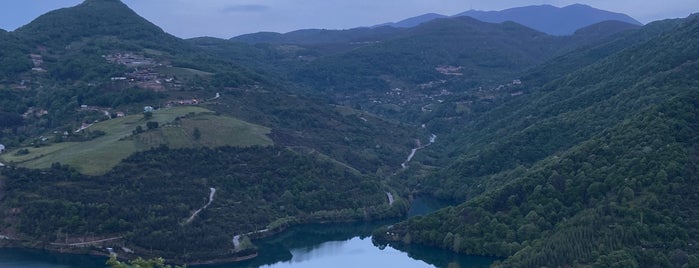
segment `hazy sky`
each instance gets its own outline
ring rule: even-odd
[[[575,3],[582,3],[601,9],[628,14],[643,23],[661,19],[685,17],[692,13],[699,12],[699,0],[122,0],[129,6],[142,16],[174,35],[185,38],[203,36],[210,36],[228,38],[242,34],[263,31],[286,32],[305,28],[344,29],[396,21],[426,13],[438,13],[446,15],[453,15],[470,9],[487,10],[500,10],[513,7],[530,5],[549,4],[560,7]],[[83,0],[1,0],[0,5],[0,28],[10,31],[31,21],[41,14],[57,8],[75,6]]]

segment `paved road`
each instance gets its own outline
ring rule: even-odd
[[[214,188],[210,188],[210,192],[209,199],[208,203],[201,208],[194,212],[191,216],[187,221],[187,223],[190,223],[201,211],[205,209],[213,202],[216,189]]]

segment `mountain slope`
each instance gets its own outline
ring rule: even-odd
[[[456,139],[459,148],[449,151],[456,160],[442,172],[414,183],[432,192],[466,201],[462,205],[398,225],[384,238],[432,245],[467,253],[508,257],[502,264],[508,267],[585,265],[660,266],[677,256],[696,255],[697,220],[696,194],[686,190],[697,188],[697,138],[691,134],[697,131],[699,46],[699,18],[690,17],[663,33],[620,51],[544,85],[541,91],[508,103],[487,113],[467,125]],[[663,206],[654,200],[673,200]],[[656,229],[652,226],[667,226],[671,229]],[[688,262],[679,257],[679,267]]]
[[[404,145],[405,140],[411,140],[412,131],[359,113],[342,114],[334,107],[323,104],[324,100],[313,100],[289,92],[287,83],[277,78],[281,75],[253,71],[238,64],[260,62],[260,57],[243,61],[216,56],[198,48],[191,43],[169,35],[131,10],[118,0],[89,0],[77,6],[50,12],[17,30],[16,36],[35,47],[32,51],[44,57],[48,75],[33,73],[44,86],[36,88],[34,103],[47,111],[54,128],[66,128],[67,120],[91,122],[102,117],[81,118],[80,105],[99,106],[108,109],[138,110],[146,106],[166,106],[168,102],[185,99],[209,99],[220,93],[221,97],[213,102],[205,104],[211,110],[273,129],[274,139],[286,146],[298,146],[321,152],[336,160],[371,174],[380,168],[398,168],[403,154],[411,147]],[[135,73],[144,69],[148,75],[135,75],[134,80],[155,76],[151,84],[161,85],[166,80],[177,80],[165,89],[140,88],[136,82],[116,83],[109,78],[124,76],[128,72]],[[133,54],[155,63],[156,67],[127,67],[109,62],[104,55]],[[381,129],[395,132],[395,136],[381,134]],[[377,145],[382,146],[381,150],[375,150]],[[43,49],[37,47],[49,46]]]
[[[696,52],[691,51],[696,45],[692,43],[697,34],[692,32],[692,27],[696,20],[687,19],[680,27],[592,64],[568,74],[543,86],[540,91],[492,110],[467,125],[459,139],[460,148],[451,152],[452,155],[460,155],[458,161],[445,171],[462,181],[487,174],[492,174],[521,165],[531,164],[559,150],[567,148],[619,123],[640,110],[683,92],[664,81],[673,76],[672,83],[692,85],[696,81],[691,78],[691,66],[698,56]],[[490,140],[489,133],[498,132],[498,140]],[[467,189],[467,185],[461,184],[460,189]],[[683,78],[682,73],[689,76]]]
[[[541,85],[549,81],[554,80],[583,67],[587,66],[616,53],[631,46],[646,42],[678,26],[683,21],[680,19],[651,22],[640,30],[636,27],[631,25],[613,21],[602,22],[579,30],[569,38],[576,39],[584,39],[594,37],[599,38],[597,42],[591,42],[576,49],[526,71],[522,76],[522,80],[537,85]],[[610,23],[612,27],[618,27],[616,31],[609,31]]]
[[[6,31],[0,31],[0,81],[13,78],[16,75],[22,72],[28,71],[31,67],[31,62],[28,57],[28,52],[29,50],[25,43]]]
[[[321,44],[344,43],[350,43],[373,42],[384,40],[402,32],[401,30],[390,27],[379,27],[375,28],[356,28],[345,30],[332,30],[310,29],[293,31],[288,33],[281,34],[279,33],[265,32],[249,34],[234,37],[230,39],[231,41],[242,42],[253,44],[260,43],[283,44],[295,44],[302,45]]]
[[[386,23],[377,25],[372,27],[389,26],[399,28],[411,28],[421,24],[427,22],[431,21],[435,19],[447,18],[449,16],[433,13],[428,13],[422,15],[402,20],[398,22],[392,23]]]
[[[28,170],[20,168],[3,169],[0,177],[4,186],[2,207],[8,212],[13,207],[15,212],[2,219],[12,225],[3,228],[3,234],[9,234],[15,242],[30,246],[41,240],[52,249],[69,250],[72,243],[112,238],[111,242],[92,245],[99,250],[96,245],[116,248],[121,257],[150,257],[159,256],[178,263],[208,262],[249,256],[257,251],[247,238],[281,232],[290,225],[302,223],[339,220],[345,221],[398,216],[404,208],[399,201],[392,206],[388,204],[383,187],[371,177],[363,176],[325,159],[292,151],[282,147],[263,147],[238,148],[228,147],[174,150],[163,147],[132,155],[107,174],[100,176],[84,176],[65,166],[54,164],[50,170]],[[242,235],[239,246],[231,243],[236,235]],[[131,253],[121,250],[122,245],[132,249]]]
[[[586,5],[575,4],[560,8],[548,5],[531,6],[507,9],[499,11],[480,11],[472,10],[457,14],[456,16],[467,16],[475,18],[482,21],[496,23],[507,21],[513,21],[534,29],[553,35],[568,35],[572,34],[579,29],[602,21],[615,20],[637,25],[641,25],[641,23],[625,14],[617,13],[596,9]]]
[[[0,168],[0,210],[7,213],[0,231],[14,245],[77,252],[81,249],[70,246],[78,241],[107,239],[106,244],[89,243],[90,248],[134,246],[138,255],[157,255],[181,262],[209,261],[213,259],[249,256],[256,252],[247,237],[270,235],[292,225],[311,222],[356,221],[399,216],[406,211],[406,202],[396,195],[395,203],[388,205],[387,193],[394,191],[383,178],[396,171],[409,152],[415,139],[429,134],[390,122],[352,108],[330,105],[329,101],[292,93],[276,75],[259,73],[228,59],[221,59],[187,41],[171,36],[139,16],[118,0],[88,0],[78,6],[50,12],[13,33],[0,32],[0,40],[17,41],[18,57],[45,68],[45,72],[24,70],[12,75],[0,91],[1,141],[11,153],[0,155],[4,167]],[[242,248],[231,243],[235,235],[241,235]],[[167,86],[152,88],[142,82]]]
[[[497,174],[509,182],[496,190],[486,193],[458,206],[442,210],[423,218],[416,218],[380,232],[389,232],[391,241],[395,239],[445,248],[468,254],[508,257],[502,263],[502,267],[562,266],[570,265],[591,265],[603,267],[664,266],[670,261],[674,265],[682,266],[689,261],[677,256],[699,257],[699,250],[691,245],[697,243],[699,211],[697,204],[699,197],[692,189],[699,187],[697,152],[699,141],[691,133],[698,131],[697,111],[699,107],[699,96],[694,92],[667,101],[598,136],[554,157],[544,160],[525,171],[516,171]]]
[[[467,17],[458,18],[439,19],[408,29],[400,36],[343,53],[321,57],[299,66],[289,77],[294,81],[308,88],[316,94],[321,94],[345,105],[361,108],[381,116],[413,123],[426,123],[418,118],[425,113],[424,106],[439,105],[438,101],[453,93],[459,93],[517,79],[518,73],[541,62],[554,55],[565,45],[565,40],[543,34],[515,23],[490,24]]]
[[[437,80],[446,77],[435,69],[440,66],[448,66],[461,67],[457,78],[472,79],[480,81],[509,74],[540,62],[550,53],[551,48],[556,46],[556,40],[540,33],[513,23],[497,24],[484,23],[467,17],[436,20],[410,29],[402,36],[373,45],[354,50],[344,54],[322,58],[312,62],[301,69],[297,76],[301,81],[319,90],[332,90],[348,92],[365,89],[383,91],[389,88],[387,81],[380,76],[388,76],[396,80],[416,84]]]
[[[169,42],[176,44],[180,43],[177,38],[164,32],[161,28],[153,24],[141,17],[119,0],[87,0],[74,7],[61,9],[49,12],[39,17],[28,24],[17,29],[14,33],[20,37],[42,45],[59,46],[91,37],[116,37],[120,40],[128,40],[145,45],[157,45],[161,47]]]

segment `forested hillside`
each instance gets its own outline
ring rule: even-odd
[[[456,159],[448,168],[414,183],[437,195],[468,201],[460,206],[443,210],[435,214],[396,225],[385,234],[384,239],[428,244],[466,253],[507,257],[503,266],[523,266],[593,264],[600,267],[662,266],[696,264],[697,210],[697,139],[697,101],[699,52],[699,19],[691,17],[646,41],[637,38],[638,43],[544,85],[539,92],[494,109],[466,126],[450,154]]]
[[[400,215],[406,207],[398,204],[389,205],[384,187],[377,181],[329,161],[303,155],[281,147],[254,147],[243,149],[228,147],[173,150],[163,147],[146,152],[134,154],[104,176],[85,176],[68,167],[57,164],[48,170],[3,169],[3,207],[12,212],[3,220],[12,224],[8,232],[18,239],[30,244],[32,240],[69,244],[97,238],[119,237],[120,242],[135,250],[138,255],[160,256],[179,261],[202,261],[253,253],[255,249],[247,249],[241,254],[231,243],[233,236],[266,229],[271,233],[277,232],[293,224],[324,221],[377,219]],[[200,213],[193,213],[204,206]]]
[[[439,102],[449,98],[453,99],[449,103],[478,100],[477,110],[494,106],[487,102],[499,102],[503,96],[518,92],[495,92],[498,87],[519,79],[521,72],[546,60],[579,47],[590,46],[617,33],[633,29],[638,26],[617,22],[606,22],[590,26],[571,36],[561,37],[550,36],[511,22],[495,24],[481,22],[468,17],[458,17],[433,20],[412,28],[398,29],[379,35],[391,27],[369,28],[360,28],[349,30],[306,30],[276,35],[279,39],[264,37],[272,34],[262,33],[238,37],[227,43],[222,40],[206,39],[191,40],[194,44],[221,57],[255,67],[264,72],[282,76],[284,80],[295,83],[294,90],[307,94],[318,95],[344,105],[361,109],[388,118],[405,122],[422,124],[439,117],[468,117],[464,112],[471,109],[454,109]],[[250,37],[256,40],[255,45],[247,45],[239,42],[251,42]]]
[[[103,254],[108,246],[124,256],[159,256],[182,263],[255,257],[254,240],[299,224],[319,222],[364,221],[405,216],[411,199],[422,194],[460,204],[374,231],[375,242],[399,247],[416,243],[468,254],[501,257],[495,266],[693,267],[699,265],[699,194],[699,139],[699,17],[659,21],[641,27],[611,20],[580,29],[571,36],[551,36],[513,22],[488,23],[465,17],[436,19],[411,28],[376,27],[345,30],[301,30],[285,34],[259,33],[226,40],[206,37],[183,40],[169,34],[138,15],[119,0],[87,0],[77,6],[50,12],[13,32],[0,32],[0,179],[0,245]]]
[[[355,109],[334,105],[323,99],[295,94],[290,83],[255,66],[243,66],[244,62],[223,58],[168,34],[139,16],[118,0],[88,0],[79,5],[47,13],[14,32],[0,32],[3,58],[13,69],[3,70],[0,86],[0,143],[5,146],[0,159],[0,206],[6,217],[2,218],[2,245],[81,251],[74,243],[103,252],[99,247],[120,245],[134,248],[136,255],[162,256],[178,262],[194,262],[254,255],[256,250],[247,237],[267,236],[293,225],[310,222],[341,221],[358,221],[401,216],[408,206],[399,195],[389,204],[387,194],[395,190],[386,186],[385,177],[398,170],[417,138],[427,138],[429,133],[397,124]],[[235,235],[242,235],[239,247],[232,242]]]

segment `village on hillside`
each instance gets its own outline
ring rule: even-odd
[[[137,86],[141,88],[157,91],[164,91],[168,89],[180,88],[182,85],[174,76],[162,74],[155,69],[159,67],[173,67],[169,62],[159,61],[140,54],[127,52],[123,52],[101,56],[108,62],[126,66],[133,71],[125,73],[123,76],[114,76],[109,79],[114,82],[125,82],[131,85]]]

